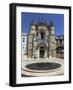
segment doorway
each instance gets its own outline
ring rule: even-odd
[[[45,54],[45,52],[44,47],[40,47],[40,52],[39,50],[40,56],[40,58],[44,58]]]

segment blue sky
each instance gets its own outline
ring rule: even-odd
[[[22,12],[21,15],[21,23],[22,27],[21,25],[22,32],[27,33],[29,32],[29,26],[32,21],[37,23],[41,21],[42,21],[42,17],[43,19],[43,21],[47,22],[48,26],[49,25],[51,21],[52,21],[55,27],[55,34],[58,35],[64,35],[64,14],[51,14],[37,13],[32,13]]]

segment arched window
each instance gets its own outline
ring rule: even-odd
[[[43,33],[45,32],[41,32],[41,39],[44,39],[45,34]]]

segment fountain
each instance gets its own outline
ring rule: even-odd
[[[26,68],[33,70],[51,70],[56,69],[60,67],[61,67],[61,65],[57,63],[46,62],[43,62],[39,63],[34,63],[26,65]]]
[[[49,76],[62,75],[64,74],[64,67],[63,63],[64,65],[63,59],[57,58],[51,58],[47,59],[43,59],[41,60],[39,59],[35,60],[37,59],[33,60],[27,60],[23,62],[22,63],[22,74],[28,76]]]

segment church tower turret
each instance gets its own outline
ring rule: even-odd
[[[53,35],[55,34],[54,30],[54,28],[55,30],[54,25],[52,21],[50,24],[50,34]]]
[[[33,43],[34,37],[36,34],[36,27],[35,23],[32,22],[29,27],[30,31],[29,32],[27,45],[27,56],[28,58],[32,58],[33,54]]]
[[[50,42],[49,53],[49,57],[56,57],[56,44],[55,37],[55,33],[54,28],[55,30],[53,23],[54,22],[50,22]]]

